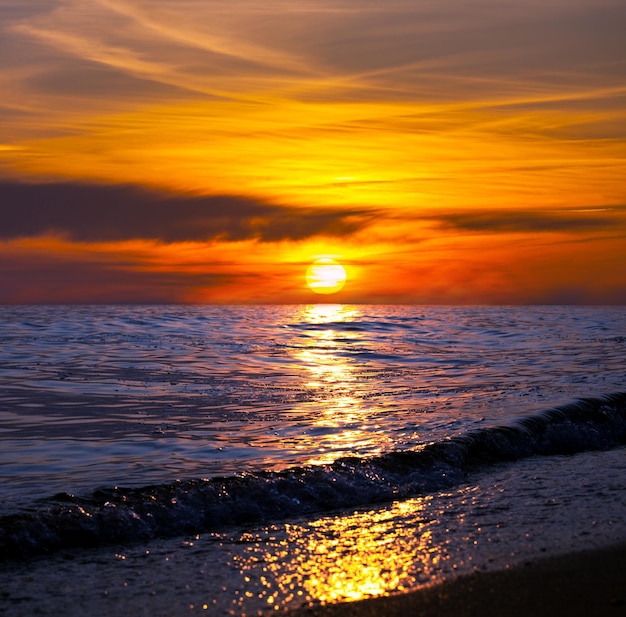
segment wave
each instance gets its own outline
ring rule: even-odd
[[[448,488],[466,480],[472,473],[489,465],[537,455],[572,454],[587,450],[612,448],[626,443],[626,393],[618,393],[599,398],[585,399],[523,418],[512,425],[484,428],[411,450],[394,451],[372,458],[346,457],[327,465],[301,467],[280,471],[267,471],[220,478],[189,480],[137,488],[102,488],[82,497],[63,493],[40,501],[36,510],[0,517],[0,559],[19,559],[67,548],[103,546],[219,530],[231,525],[270,523],[295,517],[393,501]]]
[[[351,320],[344,320],[326,321],[319,323],[313,323],[307,321],[287,324],[287,327],[305,332],[314,331],[326,331],[331,330],[339,332],[361,332],[370,333],[378,331],[387,332],[398,330],[403,330],[412,331],[416,323],[424,321],[422,317],[408,317],[401,319],[397,317],[390,317],[384,320],[364,316],[359,319]]]

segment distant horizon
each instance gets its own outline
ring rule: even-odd
[[[307,301],[295,303],[283,302],[241,302],[237,303],[183,302],[64,302],[0,303],[0,307],[12,307],[23,306],[27,307],[48,306],[121,306],[137,307],[146,306],[188,306],[243,307],[266,306],[346,306],[390,306],[413,307],[452,307],[497,308],[548,307],[613,308],[626,307],[626,303],[604,304],[562,303],[490,304],[471,303],[459,304],[425,303],[391,303],[375,302]]]

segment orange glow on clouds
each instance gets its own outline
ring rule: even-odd
[[[538,207],[581,207],[620,203],[624,193],[622,175],[626,146],[623,141],[571,139],[560,137],[582,125],[615,121],[616,113],[596,114],[596,118],[580,112],[562,113],[557,121],[553,112],[511,113],[494,120],[493,111],[453,105],[425,106],[402,103],[308,103],[270,98],[253,102],[218,102],[157,108],[150,107],[130,115],[101,117],[77,123],[78,136],[48,138],[21,142],[17,156],[5,157],[9,165],[24,174],[107,182],[137,183],[199,193],[266,195],[292,205],[366,205],[375,207],[435,209],[515,206]],[[517,101],[492,102],[492,107],[516,107]]]

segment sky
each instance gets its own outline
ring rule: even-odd
[[[289,303],[314,302],[448,304],[626,304],[626,2],[620,0],[36,0],[0,0],[0,303]],[[348,279],[342,291],[322,299],[305,286],[305,272],[311,261],[328,257],[344,265]]]

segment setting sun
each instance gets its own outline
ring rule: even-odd
[[[314,261],[308,268],[306,274],[306,282],[308,287],[314,292],[320,294],[332,294],[338,292],[344,287],[346,280],[346,270],[336,261],[329,258],[325,258]]]

